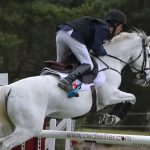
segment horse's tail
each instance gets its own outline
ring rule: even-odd
[[[8,85],[4,86],[1,86],[0,89],[0,137],[5,136],[11,133],[12,131],[12,124],[8,116],[7,109],[7,102],[9,94],[11,90],[10,86]]]

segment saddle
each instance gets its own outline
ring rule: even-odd
[[[57,71],[63,73],[70,73],[78,67],[80,65],[77,63],[61,63],[49,60],[45,61],[44,62],[44,66],[45,66],[42,71],[41,74],[44,75],[52,74],[51,70],[50,72],[49,69]],[[98,66],[95,60],[92,59],[93,65],[94,65],[94,69],[83,76],[81,80],[82,80],[81,82],[88,84],[92,83],[96,77],[98,73]]]
[[[52,74],[54,73],[52,71],[48,71],[50,70],[48,69],[53,70],[63,73],[69,73],[75,69],[80,65],[78,64],[70,63],[66,64],[68,63],[61,63],[53,61],[47,60],[48,61],[44,61],[44,63],[45,67],[43,69],[41,73],[41,75],[45,75]],[[84,83],[88,83],[88,84],[93,82],[96,77],[98,73],[98,66],[96,62],[92,59],[94,67],[94,69],[93,70],[82,77],[82,82]],[[90,112],[94,113],[92,112],[96,113],[96,90],[94,85],[93,85],[89,88],[91,88],[92,96],[92,105],[91,110],[87,113],[89,114]],[[79,118],[77,117],[75,118],[73,119],[75,119]]]
[[[69,63],[71,64],[67,63],[69,64],[63,63],[59,63],[54,61],[46,60],[48,61],[44,61],[45,69],[44,67],[41,73],[43,75],[45,75],[52,74],[51,70],[50,72],[48,72],[48,68],[54,70],[58,71],[59,72],[65,73],[69,73],[78,67],[78,65],[77,64]],[[94,61],[93,60],[94,67],[93,71],[92,71],[86,75],[85,74],[82,78],[82,82],[84,83],[88,83],[90,82],[91,84],[96,77],[98,73],[98,66],[96,62]],[[90,110],[87,114],[83,115],[84,116],[90,114],[92,111],[92,113],[96,113],[96,90],[94,85],[93,85],[89,88],[91,88],[92,96],[92,106]],[[80,117],[76,117],[72,119],[77,119],[81,117],[83,116],[80,116]]]
[[[70,64],[55,62],[56,61],[46,60],[48,61],[44,61],[44,63],[45,67],[50,68],[63,73],[69,73],[75,69],[78,65],[76,64],[70,63]]]

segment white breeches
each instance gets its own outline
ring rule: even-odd
[[[88,50],[86,46],[75,39],[71,37],[71,34],[73,30],[65,31],[60,30],[60,31],[57,32],[56,40],[57,52],[57,62],[64,62],[64,61],[66,57],[67,56],[72,53],[73,53],[80,62],[82,64],[89,64],[91,67],[91,71],[93,68],[93,64],[89,54]]]

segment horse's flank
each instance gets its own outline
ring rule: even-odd
[[[13,131],[14,127],[11,122],[8,116],[7,107],[7,97],[9,93],[10,89],[10,86],[8,85],[4,86],[1,86],[0,89],[0,98],[1,96],[0,103],[0,127],[2,130],[0,130],[1,132],[3,129],[3,132],[2,133],[0,132],[0,137],[3,137],[3,133],[5,135],[11,134],[10,133]]]

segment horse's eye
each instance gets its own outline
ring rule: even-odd
[[[150,57],[150,54],[148,54],[148,57]]]

